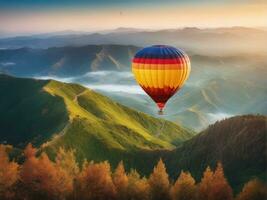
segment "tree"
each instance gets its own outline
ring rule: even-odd
[[[29,143],[24,150],[24,155],[26,159],[35,158],[35,157],[37,150],[37,149],[33,147],[31,143]]]
[[[22,190],[21,193],[26,199],[65,199],[66,196],[68,196],[71,190],[72,186],[71,178],[69,178],[68,174],[64,171],[49,159],[46,153],[42,153],[40,157],[36,159],[35,153],[36,155],[36,150],[30,143],[26,148],[24,152],[26,159],[22,166],[21,173]]]
[[[94,164],[90,164],[84,165],[84,168],[81,173],[77,181],[78,181],[78,188],[79,194],[77,194],[79,199],[101,200],[107,200],[114,199],[115,197],[115,191],[116,193],[115,187],[112,181],[110,168],[110,164],[107,162],[100,162],[102,163]]]
[[[210,192],[212,188],[213,177],[213,173],[210,168],[209,166],[208,166],[205,171],[203,175],[203,179],[202,177],[201,181],[198,186],[198,198],[196,199],[203,200],[211,200],[211,197]]]
[[[267,186],[262,183],[262,182],[257,179],[254,179],[245,184],[242,190],[239,195],[238,195],[236,199],[239,200],[263,200],[267,199]]]
[[[131,170],[131,171],[128,175],[128,179],[129,181],[127,198],[133,200],[149,200],[150,198],[150,187],[146,178],[141,178],[139,174],[136,170]]]
[[[183,172],[183,170],[175,183],[172,187],[170,191],[170,195],[172,200],[195,200],[196,198],[196,187],[194,178],[193,178],[189,172]]]
[[[150,186],[152,198],[154,200],[160,200],[165,199],[165,200],[169,199],[169,193],[170,185],[167,172],[164,164],[162,160],[163,159],[160,159],[156,167],[155,166],[152,173],[150,176],[148,181]]]
[[[213,182],[212,187],[210,192],[211,194],[211,199],[218,200],[232,200],[233,198],[233,194],[232,190],[225,177],[224,174],[223,168],[221,163],[219,162],[213,176]]]
[[[35,156],[37,150],[31,145],[33,144],[28,144],[24,150],[25,161],[22,166],[20,175],[21,185],[19,188],[18,195],[23,199],[34,199],[35,195],[38,199],[43,194],[38,194],[38,191],[40,191],[38,184],[38,179],[37,181],[35,177],[39,176],[38,175],[38,160]]]
[[[16,162],[12,161],[9,161],[9,159],[8,155],[6,151],[6,147],[4,145],[0,145],[0,199],[6,199],[10,198],[14,195],[13,190],[12,192],[13,187],[18,180],[19,176],[19,166]]]
[[[77,176],[79,172],[79,168],[77,163],[76,160],[75,155],[75,151],[73,150],[66,151],[65,149],[61,148],[60,147],[57,153],[55,161],[56,163],[56,167],[57,167],[64,171],[73,179]]]
[[[55,160],[55,164],[56,170],[58,174],[58,177],[62,179],[59,180],[60,186],[61,188],[65,188],[65,190],[61,192],[66,196],[70,195],[73,191],[74,180],[78,174],[79,173],[79,169],[78,165],[76,161],[75,154],[74,156],[75,151],[73,150],[66,151],[65,149],[61,148],[60,148],[57,153],[56,159]]]
[[[226,179],[224,175],[223,168],[221,163],[218,163],[216,169],[214,173],[211,171],[209,167],[208,166],[199,185],[198,192],[198,199],[203,200],[231,200],[233,199],[233,195],[232,190]]]
[[[121,200],[125,200],[127,197],[128,179],[127,175],[126,175],[124,167],[123,162],[120,162],[117,167],[113,175],[113,182],[115,186],[117,193],[117,199]]]

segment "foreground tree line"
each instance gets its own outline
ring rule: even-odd
[[[0,199],[33,200],[52,199],[65,200],[166,200],[234,200],[232,189],[225,178],[222,165],[219,162],[214,172],[208,167],[207,167],[200,182],[196,183],[195,179],[191,176],[190,172],[182,172],[175,182],[171,182],[166,171],[164,163],[160,160],[149,177],[142,177],[135,169],[126,174],[122,161],[112,173],[110,165],[107,161],[98,163],[88,163],[86,160],[80,170],[75,158],[74,151],[67,151],[61,148],[59,149],[54,162],[49,159],[46,153],[36,156],[37,150],[30,143],[24,150],[25,161],[20,165],[14,161],[10,161],[5,146],[0,145]],[[258,180],[254,179],[245,184],[242,191],[234,198],[237,200],[262,200],[267,199],[267,190],[265,185]]]

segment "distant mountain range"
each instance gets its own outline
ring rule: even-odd
[[[20,48],[24,47],[35,48],[47,48],[52,47],[73,46],[96,45],[111,44],[126,45],[145,46],[155,44],[167,44],[179,47],[189,51],[217,55],[224,53],[228,54],[239,52],[247,53],[256,52],[267,52],[265,45],[267,42],[267,32],[262,29],[239,27],[225,28],[203,29],[192,27],[187,27],[189,28],[162,30],[139,30],[128,28],[120,28],[114,31],[109,31],[101,33],[92,33],[69,31],[58,32],[58,33],[43,34],[31,36],[22,36],[0,39],[0,48]]]
[[[19,76],[36,76],[40,75],[61,76],[75,76],[82,75],[90,71],[113,70],[122,71],[129,70],[131,61],[131,59],[139,48],[134,46],[110,45],[87,45],[89,46],[75,47],[55,47],[47,49],[39,49],[23,48],[11,50],[12,49],[4,50],[0,50],[0,70],[2,72]]]
[[[243,183],[256,176],[266,181],[266,139],[267,133],[266,129],[267,117],[250,115],[233,117],[216,123],[195,136],[188,130],[169,121],[161,120],[123,106],[100,94],[76,84],[69,84],[51,80],[40,80],[16,78],[0,74],[0,133],[1,143],[11,144],[18,148],[24,147],[26,143],[31,142],[39,147],[39,151],[46,151],[53,158],[57,149],[61,147],[76,149],[76,156],[81,163],[84,158],[97,161],[109,160],[114,168],[120,160],[124,160],[126,168],[136,168],[144,174],[149,173],[160,157],[163,159],[172,178],[176,177],[181,170],[190,170],[195,177],[199,178],[207,165],[214,167],[217,161],[221,161],[224,166],[227,177],[235,189],[239,189]]]
[[[188,80],[183,88],[175,96],[171,98],[166,107],[164,118],[194,129],[198,131],[201,130],[217,120],[239,114],[257,113],[262,114],[267,114],[266,104],[267,92],[266,86],[267,66],[266,54],[239,54],[216,56],[209,55],[189,54],[192,66],[192,71]],[[124,45],[88,45],[80,47],[57,47],[45,49],[34,49],[28,48],[0,50],[0,72],[17,76],[43,78],[50,78],[66,82],[78,83],[98,91],[125,105],[147,113],[152,115],[157,116],[156,105],[144,93],[140,94],[141,90],[135,81],[131,72],[131,59],[135,53],[140,47]],[[131,94],[131,87],[133,90]]]
[[[192,66],[192,72],[184,87],[180,90],[178,94],[171,98],[167,105],[164,118],[199,131],[217,120],[236,115],[251,113],[267,114],[267,107],[265,99],[267,98],[266,80],[267,72],[267,51],[266,47],[267,41],[267,31],[263,29],[239,27],[202,29],[191,27],[180,29],[158,30],[146,30],[121,27],[115,30],[107,30],[100,33],[91,33],[67,30],[59,32],[0,39],[0,72],[21,77],[50,78],[66,82],[78,83],[98,91],[125,105],[152,115],[157,116],[156,108],[153,102],[140,91],[130,71],[132,57],[141,47],[153,44],[169,44],[184,49],[189,54]]]

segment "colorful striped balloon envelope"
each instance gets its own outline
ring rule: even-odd
[[[134,74],[135,78],[138,83],[143,89],[156,103],[159,108],[159,113],[162,114],[163,109],[168,100],[181,88],[187,79],[189,75],[191,70],[189,57],[181,50],[170,46],[164,45],[156,45],[144,48],[138,52],[137,52],[132,61],[132,70]]]

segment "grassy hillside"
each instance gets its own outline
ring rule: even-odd
[[[1,97],[1,121],[6,122],[0,125],[1,135],[1,140],[5,141],[16,146],[20,144],[22,145],[28,142],[32,142],[37,145],[50,152],[51,157],[60,146],[76,149],[78,157],[96,160],[100,160],[116,158],[116,161],[120,159],[122,154],[144,150],[167,149],[171,149],[192,136],[191,132],[168,121],[160,120],[140,112],[135,111],[119,104],[100,94],[76,84],[68,84],[50,80],[48,81],[42,81],[30,79],[20,79],[2,75],[0,79],[2,87],[0,91]]]
[[[216,123],[210,126],[204,131],[193,138],[187,141],[180,147],[173,151],[168,152],[164,152],[162,156],[165,158],[170,174],[174,177],[178,175],[179,171],[176,169],[190,170],[195,177],[201,177],[203,171],[207,165],[214,167],[218,161],[221,161],[224,167],[226,175],[233,186],[238,189],[246,182],[253,177],[259,177],[267,182],[266,172],[267,168],[267,156],[266,152],[267,136],[267,116],[258,116],[248,115],[246,116],[236,116]]]
[[[59,96],[63,98],[69,113],[70,120],[63,134],[61,134],[42,146],[52,155],[61,146],[68,148],[74,148],[77,152],[77,156],[81,159],[86,158],[90,160],[103,160],[108,159],[116,163],[120,160],[129,156],[128,154],[133,152],[145,150],[152,150],[164,148],[170,149],[179,144],[183,141],[191,137],[191,132],[176,125],[171,122],[154,118],[140,112],[138,112],[116,103],[101,95],[78,85],[72,84],[67,84],[54,81],[50,81],[44,88],[48,93]]]

